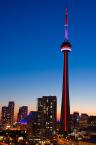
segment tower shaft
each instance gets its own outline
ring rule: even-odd
[[[68,51],[64,51],[64,63],[63,78],[63,84],[62,93],[62,97],[61,112],[61,127],[62,131],[66,131],[65,132],[69,130],[70,128],[70,110],[69,95],[69,88],[68,73]]]

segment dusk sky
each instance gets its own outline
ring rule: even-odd
[[[15,101],[16,108],[23,105],[28,105],[30,108],[30,110],[35,110],[36,106],[37,98],[46,95],[56,95],[58,103],[58,115],[60,112],[60,106],[62,93],[63,63],[63,54],[60,50],[60,46],[64,38],[64,27],[65,5],[66,0],[0,0],[0,111],[2,106],[3,105],[7,105],[8,101]],[[71,113],[75,111],[96,115],[96,0],[69,0],[68,8],[69,10],[69,38],[72,45],[72,51],[69,55],[69,78]]]

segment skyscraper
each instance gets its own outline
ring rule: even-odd
[[[79,128],[79,113],[78,112],[74,112],[73,115],[73,120],[74,128],[77,129]]]
[[[17,117],[17,121],[19,122],[23,119],[27,117],[28,113],[28,106],[23,106],[19,108],[18,116]]]
[[[28,138],[30,139],[35,138],[41,138],[41,134],[39,133],[43,133],[39,131],[41,131],[40,128],[41,125],[38,119],[39,115],[38,111],[31,111],[29,115],[28,116],[27,129]]]
[[[1,115],[1,119],[2,129],[5,129],[8,124],[9,126],[9,111],[7,106],[3,106],[2,109]]]
[[[14,107],[15,103],[12,101],[10,101],[8,105],[9,115],[9,124],[12,128],[14,121]]]
[[[5,126],[13,127],[14,119],[14,102],[12,101],[10,101],[8,105],[8,108],[7,106],[3,106],[2,108],[1,117],[2,126],[7,127]]]
[[[62,93],[62,97],[61,112],[61,130],[64,132],[68,132],[66,131],[70,130],[70,109],[69,94],[69,88],[68,73],[68,54],[71,50],[71,45],[69,41],[68,34],[68,8],[66,7],[65,22],[65,36],[64,41],[61,46],[61,51],[63,52],[64,56],[64,63],[63,78],[63,84]]]
[[[55,134],[56,130],[56,126],[57,112],[57,101],[56,96],[43,96],[42,98],[38,98],[38,110],[39,114],[38,123],[40,123],[41,127],[41,129],[40,127],[41,131],[43,138],[45,135],[46,139],[48,136],[48,138],[53,136]]]

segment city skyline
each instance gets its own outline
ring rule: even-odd
[[[15,101],[17,105],[16,108],[25,105],[29,106],[30,110],[35,110],[36,106],[36,99],[45,95],[55,95],[57,96],[58,107],[61,102],[62,90],[62,79],[63,57],[60,51],[60,45],[63,40],[64,36],[64,25],[65,1],[61,0],[61,2],[57,0],[53,1],[49,0],[45,2],[41,1],[33,1],[29,0],[29,2],[23,1],[18,1],[14,2],[11,0],[7,1],[0,2],[0,39],[1,39],[0,46],[1,50],[0,57],[0,96],[1,100],[0,106],[5,106],[8,101]],[[95,87],[96,85],[96,79],[95,75],[96,71],[96,62],[95,55],[96,51],[95,47],[95,35],[96,29],[95,27],[96,23],[95,19],[96,15],[96,11],[95,6],[96,2],[94,0],[90,1],[85,0],[83,3],[79,0],[77,1],[69,1],[69,37],[72,44],[72,53],[69,57],[70,61],[69,77],[70,84],[69,88],[70,96],[71,114],[73,111],[77,111],[81,113],[95,114],[96,107],[95,106],[96,97],[95,99],[96,91]],[[90,55],[90,48],[93,51]],[[58,108],[59,115],[60,113],[59,106]]]

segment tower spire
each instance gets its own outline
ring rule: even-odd
[[[68,41],[68,2],[67,0],[66,5],[65,18],[65,32],[64,37],[65,41]]]

